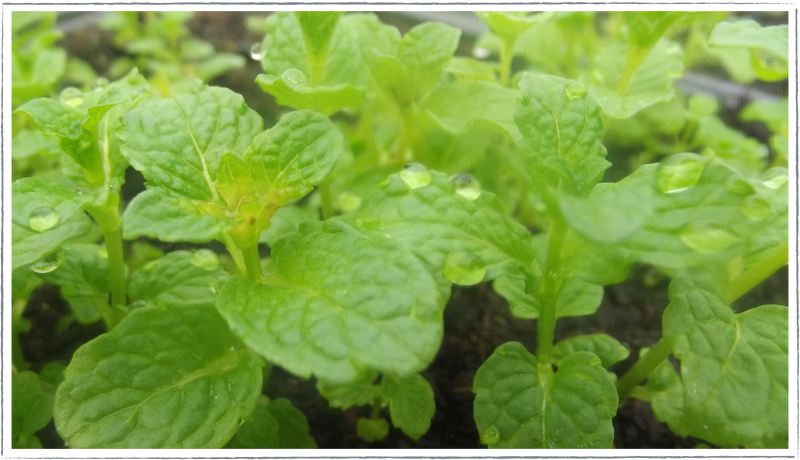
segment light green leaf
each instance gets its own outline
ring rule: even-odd
[[[740,119],[744,121],[756,121],[764,123],[770,130],[773,134],[788,134],[788,116],[789,112],[788,99],[785,98],[772,101],[764,100],[758,100],[750,102],[739,114]]]
[[[238,276],[231,277],[218,289],[217,307],[236,333],[252,348],[271,361],[302,377],[314,376],[334,384],[353,382],[367,368],[398,375],[407,375],[425,368],[436,354],[442,335],[442,310],[444,301],[437,291],[435,283],[419,260],[410,253],[381,239],[367,237],[339,222],[306,222],[300,226],[299,231],[281,238],[272,248],[272,262],[276,272],[260,284]]]
[[[342,385],[334,384],[319,380],[317,382],[317,389],[324,398],[327,399],[331,407],[337,407],[345,410],[355,405],[361,406],[370,404],[377,398],[382,396],[383,392],[383,388],[379,385],[373,384],[378,374],[374,372],[367,372],[363,379],[356,382]]]
[[[724,122],[714,115],[699,117],[697,133],[695,137],[698,142],[704,143],[706,147],[712,150],[714,155],[725,159],[727,163],[733,166],[739,171],[748,175],[758,174],[765,169],[768,152],[767,147],[755,139],[747,137],[741,132],[727,126]]]
[[[763,27],[753,20],[745,20],[736,22],[722,22],[716,25],[709,38],[709,45],[715,47],[749,49],[752,64],[758,78],[765,81],[778,81],[784,79],[788,76],[788,25],[783,25]]]
[[[272,75],[262,74],[257,77],[256,81],[263,90],[275,96],[277,103],[297,109],[307,109],[316,111],[328,116],[344,108],[356,108],[362,105],[365,95],[365,87],[348,84],[343,84],[313,87],[308,84],[304,75],[295,69],[289,69],[278,77]]]
[[[474,407],[476,423],[483,443],[492,448],[611,448],[614,434],[612,418],[616,413],[618,399],[614,383],[598,357],[589,352],[581,351],[564,360],[555,374],[544,366],[538,365],[535,356],[529,353],[521,343],[510,342],[500,346],[478,371],[472,387],[476,395]]]
[[[80,132],[71,127],[84,119],[84,114],[77,108],[71,105],[49,98],[41,98],[32,100],[18,108],[14,113],[24,113],[30,116],[34,121],[40,130],[46,135],[58,136],[59,137],[77,136]]]
[[[496,83],[497,77],[494,67],[482,61],[476,59],[460,57],[455,57],[451,59],[446,71],[455,76],[456,80],[461,83],[471,83],[479,81],[484,81]]]
[[[246,61],[244,57],[238,54],[220,52],[215,54],[197,65],[197,77],[206,82],[210,81],[227,73],[228,71],[245,67]]]
[[[205,87],[197,80],[182,92],[169,99],[148,99],[123,117],[119,136],[124,140],[122,152],[136,169],[142,172],[150,186],[158,186],[184,197],[202,201],[211,201],[215,196],[214,182],[222,155],[226,152],[241,156],[257,134],[263,130],[261,116],[248,108],[241,96],[227,89],[216,87]]]
[[[160,187],[153,187],[137,195],[128,205],[123,215],[123,238],[128,239],[134,239],[143,236],[154,238],[167,242],[187,241],[185,242],[203,243],[213,240],[226,228],[224,221],[219,217],[206,211],[204,202],[188,199],[172,193]]]
[[[230,442],[224,448],[245,449],[312,449],[317,447],[316,442],[308,433],[309,426],[305,417],[298,409],[294,408],[289,400],[282,398],[272,400],[262,395],[253,413],[245,419]]]
[[[430,427],[431,420],[435,413],[435,404],[433,390],[427,380],[419,374],[413,374],[401,379],[390,375],[385,375],[380,383],[383,391],[383,398],[388,401],[391,415],[392,424],[403,431],[408,436],[416,440],[426,433]]]
[[[519,148],[529,174],[540,187],[549,186],[574,195],[585,196],[601,178],[609,163],[605,160],[606,150],[602,143],[603,125],[599,107],[593,96],[587,96],[587,88],[581,83],[553,76],[544,76],[525,73],[519,84],[522,100],[517,109],[515,120],[523,138]]]
[[[504,206],[496,196],[479,188],[463,187],[471,182],[471,176],[459,175],[450,180],[445,174],[420,170],[416,173],[422,180],[430,177],[428,185],[413,188],[400,177],[416,169],[411,168],[389,176],[382,191],[366,200],[359,211],[355,213],[356,226],[360,231],[384,236],[416,253],[438,280],[450,276],[449,281],[458,284],[465,284],[458,273],[448,274],[458,266],[448,265],[448,257],[466,253],[477,258],[474,271],[486,273],[471,284],[503,275],[524,279],[533,288],[536,284],[529,268],[535,256],[529,231],[510,217]]]
[[[652,48],[656,43],[667,31],[672,25],[688,13],[676,11],[669,12],[659,11],[641,11],[637,12],[627,11],[622,13],[624,19],[628,27],[629,36],[628,40],[631,45],[636,47],[645,49]]]
[[[293,205],[288,205],[280,208],[272,218],[270,227],[260,234],[260,242],[272,247],[278,239],[283,235],[297,231],[300,224],[306,221],[314,221],[319,220],[319,214],[318,210],[312,207],[304,207]]]
[[[788,446],[788,308],[776,305],[765,305],[735,315],[725,301],[727,274],[708,270],[697,269],[678,275],[670,285],[670,303],[664,314],[664,337],[675,340],[673,352],[680,361],[683,386],[683,412],[677,429],[680,434],[694,436],[722,446],[731,447],[754,444]]]
[[[664,39],[658,42],[640,65],[636,69],[621,94],[617,87],[622,77],[625,67],[626,46],[622,43],[613,43],[599,52],[595,59],[596,71],[593,73],[591,91],[606,114],[615,118],[629,118],[646,107],[674,98],[674,82],[683,76],[684,67],[681,61],[682,51],[678,44]]]
[[[542,22],[546,21],[553,16],[553,12],[532,13],[521,11],[486,11],[476,13],[489,27],[492,32],[500,37],[513,43],[523,33],[531,27]]]
[[[107,305],[110,286],[107,253],[104,257],[98,244],[68,243],[64,245],[65,257],[58,269],[52,272],[39,275],[47,283],[59,286],[61,295],[70,305],[78,320],[84,323],[90,323],[100,319],[100,311],[103,305]],[[99,304],[99,308],[95,306]]]
[[[440,85],[433,89],[420,103],[420,107],[430,115],[445,129],[457,134],[462,134],[478,126],[485,126],[510,138],[516,142],[522,138],[514,121],[513,114],[520,97],[517,91],[501,87],[495,84],[484,82],[476,82],[469,84],[450,84]]]
[[[606,334],[598,333],[596,334],[588,334],[574,337],[560,341],[554,347],[552,352],[555,365],[560,366],[562,362],[578,352],[584,351],[593,353],[601,359],[603,367],[607,368],[615,364],[628,358],[630,354],[629,350],[614,338]]]
[[[291,12],[283,11],[274,13],[268,17],[265,23],[266,33],[262,46],[263,54],[261,58],[261,66],[266,73],[272,75],[280,75],[288,69],[299,69],[304,75],[309,75],[310,71],[307,61],[303,34],[295,17]]]
[[[13,373],[11,383],[12,393],[11,422],[12,420],[11,433],[13,439],[32,435],[47,425],[52,417],[53,411],[53,395],[43,390],[39,377],[36,373],[29,371]]]
[[[602,286],[589,283],[579,278],[568,278],[556,302],[556,318],[581,316],[590,315],[596,312],[602,300],[604,291]],[[539,318],[541,303],[538,293],[530,294],[526,292],[524,281],[508,277],[500,277],[493,282],[493,289],[508,301],[512,314],[518,318],[531,319]]]
[[[358,437],[367,442],[375,442],[383,440],[388,435],[389,425],[387,421],[383,418],[373,419],[369,419],[362,417],[358,419],[356,428]]]
[[[373,13],[350,13],[340,19],[340,28],[352,30],[357,42],[360,52],[361,57],[369,69],[373,68],[377,57],[383,55],[391,56],[396,55],[397,49],[401,40],[401,35],[396,27],[384,23]]]
[[[304,41],[310,60],[317,56],[326,57],[331,40],[342,12],[326,11],[299,11],[294,13],[303,34]]]
[[[92,227],[91,221],[80,208],[80,197],[56,184],[45,184],[34,178],[23,178],[12,183],[12,270],[36,262],[56,250],[66,241],[88,234]]]
[[[261,392],[262,376],[260,361],[252,352],[242,347],[213,308],[192,306],[166,305],[136,309],[111,331],[87,343],[76,351],[56,395],[54,414],[58,432],[70,448],[219,448],[231,438],[238,427],[240,419],[252,413]]]
[[[136,272],[132,274],[128,282],[127,291],[131,301],[144,301],[152,303],[164,302],[174,305],[197,306],[214,306],[216,297],[211,287],[214,282],[225,275],[218,257],[215,253],[207,249],[201,249],[194,252],[184,251],[174,251],[162,258],[149,263]]]
[[[16,160],[26,158],[38,154],[49,156],[56,156],[62,154],[58,141],[55,137],[49,136],[37,130],[22,130],[13,137],[12,142],[12,158]]]
[[[447,66],[458,46],[460,35],[460,30],[441,23],[428,22],[417,26],[411,29],[401,40],[397,51],[397,57],[408,70],[411,86],[417,95],[422,95],[429,91],[440,78],[442,73]]]

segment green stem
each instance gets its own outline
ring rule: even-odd
[[[327,220],[334,216],[333,200],[331,194],[330,185],[328,181],[324,181],[318,185],[318,189],[320,196],[322,206],[323,220]]]
[[[780,268],[788,263],[788,243],[783,243],[775,248],[765,257],[730,281],[727,296],[727,302],[732,303],[759,284]]]
[[[637,47],[627,53],[625,65],[623,73],[617,86],[616,91],[619,94],[624,94],[635,72],[643,62],[650,50],[650,48],[645,49]]]
[[[238,248],[235,243],[231,236],[227,233],[223,233],[223,242],[232,258],[237,269],[243,277],[247,272],[243,255],[242,250]]]
[[[11,362],[18,370],[22,371],[28,368],[28,364],[22,352],[22,347],[19,342],[19,319],[22,317],[22,313],[25,309],[26,301],[22,299],[14,299],[8,317],[8,357]]]
[[[89,209],[89,211],[100,226],[103,235],[108,257],[110,294],[110,311],[99,311],[106,321],[107,327],[110,331],[125,316],[125,312],[120,307],[127,305],[126,286],[126,270],[121,230],[121,220],[116,206],[110,209],[98,207]]]
[[[383,402],[382,397],[379,396],[373,400],[373,402],[370,416],[371,420],[376,420],[380,418],[380,414],[383,404]]]
[[[509,83],[515,43],[514,40],[503,39],[502,42],[501,52],[500,59],[501,57],[500,74],[500,84],[504,87],[508,87]]]
[[[558,271],[561,260],[561,254],[563,245],[568,228],[559,215],[553,221],[549,231],[549,240],[545,274],[542,283],[542,303],[539,317],[538,334],[537,359],[541,365],[550,365],[553,345],[556,320],[555,312],[558,293]]]
[[[663,338],[640,359],[617,381],[616,386],[620,402],[628,397],[631,391],[651,373],[660,364],[672,353],[672,344],[670,340]]]
[[[263,274],[261,269],[259,252],[258,249],[258,243],[248,248],[243,248],[241,251],[243,256],[246,276],[253,281],[257,281],[263,278]]]

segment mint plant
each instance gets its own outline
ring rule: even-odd
[[[760,79],[779,79],[785,59],[778,28],[723,21],[722,14],[670,12],[626,13],[478,12],[489,31],[477,39],[473,57],[456,56],[462,32],[443,23],[423,23],[402,34],[370,13],[276,12],[264,21],[265,38],[252,49],[264,72],[253,82],[288,110],[270,128],[236,91],[187,78],[213,58],[209,44],[188,37],[186,13],[112,14],[103,23],[136,60],[119,61],[112,67],[126,76],[88,89],[66,88],[58,99],[38,97],[16,105],[15,118],[41,130],[17,144],[33,152],[45,141],[57,161],[12,183],[12,447],[40,447],[36,432],[53,420],[59,435],[70,448],[314,448],[313,420],[267,386],[275,367],[312,384],[331,408],[352,411],[355,434],[365,442],[380,442],[397,430],[417,441],[436,424],[438,384],[428,374],[445,337],[444,312],[454,290],[485,283],[508,303],[511,315],[530,322],[533,348],[514,340],[500,344],[478,368],[472,383],[477,441],[491,448],[612,448],[617,409],[631,397],[651,403],[655,417],[676,433],[721,447],[786,448],[788,444],[788,311],[784,305],[747,306],[739,299],[788,262],[788,102],[752,102],[739,116],[768,126],[769,146],[727,125],[716,99],[700,94],[685,96],[673,85],[687,68],[710,57],[726,62],[726,49],[747,50]],[[557,323],[565,318],[597,314],[607,285],[623,282],[643,264],[671,280],[660,340],[638,351],[600,329],[557,341]],[[27,363],[19,336],[31,327],[23,313],[33,292],[42,284],[53,284],[81,324],[103,320],[107,332],[80,346],[66,367],[53,362],[39,368]],[[120,193],[129,165],[144,176],[146,188],[127,202]],[[560,37],[558,52],[545,49],[548,37]],[[629,370],[618,372],[631,354],[639,357]]]

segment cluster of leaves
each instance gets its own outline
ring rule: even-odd
[[[715,46],[747,47],[762,77],[777,75],[783,54],[756,40],[720,46],[730,27],[747,27],[701,13],[608,13],[603,35],[594,29],[594,14],[486,12],[479,14],[491,30],[478,41],[479,56],[497,50],[500,62],[456,56],[460,31],[440,23],[424,23],[403,34],[371,14],[329,12],[272,13],[263,24],[267,35],[257,50],[264,72],[255,81],[280,104],[294,108],[266,131],[261,117],[231,90],[186,80],[166,94],[137,72],[61,101],[45,98],[31,100],[17,108],[57,143],[63,158],[51,184],[32,176],[13,182],[12,259],[15,333],[24,330],[24,303],[40,282],[56,285],[80,321],[104,321],[109,331],[77,349],[62,381],[27,371],[21,352],[14,355],[19,378],[42,382],[25,386],[15,384],[14,406],[35,400],[42,413],[15,417],[15,443],[31,447],[33,433],[52,416],[69,448],[307,448],[315,446],[306,420],[288,401],[261,394],[271,365],[311,379],[332,407],[371,406],[369,416],[358,419],[357,434],[368,442],[383,439],[393,425],[415,440],[427,433],[436,409],[433,388],[421,374],[435,358],[443,336],[443,313],[453,287],[490,282],[516,317],[538,320],[535,356],[520,343],[503,343],[476,373],[475,419],[482,443],[494,448],[611,448],[618,404],[630,396],[651,402],[656,416],[679,434],[725,447],[785,447],[788,441],[788,316],[786,307],[766,305],[735,314],[729,305],[788,261],[788,106],[755,103],[741,114],[744,119],[766,122],[776,154],[768,168],[766,147],[727,126],[716,116],[715,100],[696,95],[685,104],[673,88],[684,67],[680,43],[665,37],[687,30],[686,44],[706,39]],[[634,263],[649,264],[672,278],[661,340],[619,379],[608,369],[631,353],[610,335],[588,334],[553,344],[556,319],[595,313],[607,285],[623,281]],[[631,145],[662,128],[660,107],[676,106],[679,129],[688,133],[652,154],[666,157],[658,164],[643,164],[617,182],[601,182],[608,167],[606,125],[640,126],[621,144]],[[132,55],[159,41],[158,49],[183,49],[185,15],[166,13],[147,17],[165,26],[164,38],[122,13],[109,20]],[[570,59],[544,60],[523,45],[546,34],[567,38],[557,51]],[[119,191],[129,164],[145,176],[147,189],[120,206]],[[223,257],[205,247],[166,253],[140,239],[201,244],[218,241],[228,250]],[[523,70],[513,73],[516,54],[526,61]],[[155,54],[137,65],[154,66]]]

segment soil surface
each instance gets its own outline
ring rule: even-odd
[[[358,417],[369,416],[370,408],[333,409],[317,392],[314,381],[300,379],[276,367],[263,391],[272,398],[285,397],[304,413],[310,424],[310,431],[320,448],[449,448],[482,449],[474,421],[472,383],[477,370],[500,344],[517,340],[534,352],[536,341],[536,321],[518,319],[511,315],[506,301],[493,292],[489,283],[470,288],[455,287],[444,314],[445,332],[441,348],[435,360],[423,374],[433,387],[436,401],[436,413],[428,433],[415,442],[393,427],[386,439],[377,443],[366,443],[355,436]],[[632,365],[639,348],[653,346],[661,336],[661,316],[667,304],[668,278],[645,266],[636,266],[626,282],[606,287],[603,302],[596,314],[584,317],[559,319],[556,330],[556,340],[588,333],[603,332],[615,337],[632,350],[630,358],[610,369],[620,375]],[[23,354],[35,372],[50,360],[67,364],[76,349],[106,330],[101,322],[90,325],[67,321],[71,311],[54,286],[44,285],[34,292],[23,316],[31,322],[31,330],[20,335]],[[699,440],[681,438],[657,421],[647,403],[630,400],[620,406],[615,421],[615,448],[693,448]],[[198,13],[191,25],[193,31],[222,50],[246,53],[251,44],[260,38],[243,26],[244,13]],[[94,27],[71,32],[61,43],[70,54],[88,60],[101,74],[116,53],[108,46],[110,35]],[[281,109],[252,82],[259,71],[258,63],[250,60],[247,68],[231,72],[222,79],[211,83],[228,87],[244,95],[249,105],[263,115],[266,127]],[[788,269],[785,267],[734,304],[736,312],[765,303],[788,305]],[[45,448],[65,448],[52,422],[37,434]],[[128,200],[144,188],[142,176],[130,168],[122,198]],[[394,23],[403,31],[414,25],[406,19],[381,13],[381,20]],[[192,245],[159,244],[165,251],[196,247]],[[221,245],[206,245],[219,252],[225,251]],[[235,39],[226,38],[233,31],[243,35]],[[753,132],[758,138],[765,134]]]

